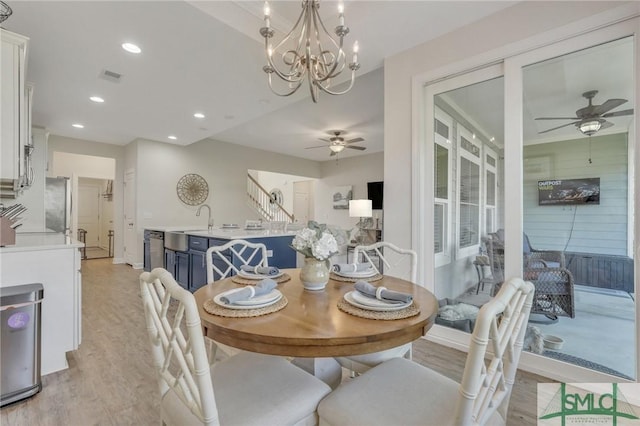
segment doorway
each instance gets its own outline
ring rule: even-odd
[[[113,257],[113,223],[112,180],[89,178],[78,178],[78,235],[85,244],[83,255],[84,259],[95,259]]]

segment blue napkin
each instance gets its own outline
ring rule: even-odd
[[[376,287],[368,282],[360,280],[355,283],[354,288],[365,296],[378,299],[384,301],[410,303],[413,299],[412,295],[405,293],[388,290],[384,287]]]
[[[352,263],[344,264],[337,263],[332,266],[333,271],[345,273],[362,272],[372,269],[372,265],[369,261],[364,263]]]
[[[275,267],[256,266],[246,265],[241,265],[241,270],[249,273],[261,275],[269,275],[271,276],[276,275],[280,272],[279,268]]]
[[[267,279],[262,280],[254,286],[249,285],[244,287],[243,290],[231,292],[220,297],[220,301],[226,304],[232,304],[238,301],[248,300],[254,297],[270,293],[277,285],[277,283],[271,279],[267,278]]]

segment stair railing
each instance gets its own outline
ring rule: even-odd
[[[281,221],[290,223],[294,223],[294,215],[288,212],[277,200],[272,197],[270,193],[266,190],[250,175],[248,175],[247,186],[247,203],[265,220],[270,222],[275,221]]]

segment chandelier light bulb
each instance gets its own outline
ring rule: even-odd
[[[265,1],[264,8],[264,17],[266,29],[270,27],[270,7],[267,1]]]
[[[339,3],[338,5],[339,19],[339,24],[340,26],[344,26],[344,5],[343,3]]]

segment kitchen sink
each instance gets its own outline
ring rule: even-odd
[[[188,251],[188,235],[185,233],[188,231],[164,231],[164,247],[171,250],[178,251]]]

